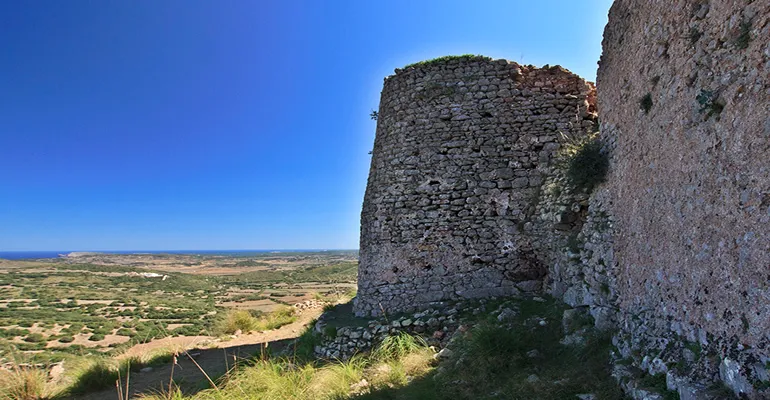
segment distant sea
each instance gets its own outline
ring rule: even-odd
[[[94,251],[94,253],[115,254],[173,254],[196,255],[217,255],[245,257],[267,253],[286,253],[309,252],[338,251],[356,251],[354,250],[329,250],[307,249],[298,249],[294,250],[173,250],[151,251]],[[68,255],[71,251],[0,251],[0,259],[16,260],[31,259],[58,258],[60,254]]]

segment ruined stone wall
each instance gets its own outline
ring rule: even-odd
[[[608,253],[609,290],[619,311],[619,325],[626,340],[619,344],[628,355],[635,351],[667,361],[669,371],[677,361],[686,360],[675,373],[695,379],[721,378],[736,392],[759,398],[760,387],[767,387],[770,332],[770,4],[766,0],[615,0],[605,32],[597,85],[603,137],[611,157],[611,168],[602,206],[611,217],[613,233]]]
[[[359,315],[377,315],[381,313],[417,309],[437,300],[506,295],[538,291],[547,272],[547,259],[537,250],[539,241],[528,233],[538,231],[534,216],[544,179],[549,176],[553,156],[564,141],[594,130],[594,86],[561,67],[534,68],[503,60],[492,60],[482,57],[458,57],[423,63],[408,67],[385,79],[369,178],[362,211],[358,294],[354,308]]]

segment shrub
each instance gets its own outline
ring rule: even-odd
[[[74,337],[72,336],[63,336],[59,338],[58,341],[62,343],[70,343],[74,341]]]
[[[296,321],[295,308],[287,306],[286,307],[282,307],[266,316],[259,319],[256,326],[256,330],[262,331],[276,329]]]
[[[24,338],[24,341],[31,343],[40,343],[46,341],[46,340],[45,336],[39,333],[31,333]]]
[[[105,335],[101,334],[93,334],[87,339],[90,341],[101,341],[105,339]]]
[[[177,328],[170,332],[173,334],[180,336],[193,336],[197,335],[201,333],[201,328],[196,325],[186,325]]]
[[[136,334],[133,330],[126,328],[121,328],[116,331],[116,335],[132,337],[136,335]]]
[[[314,332],[315,321],[308,324],[305,330],[297,339],[294,343],[293,346],[294,357],[299,360],[304,361],[309,361],[314,359],[314,348],[322,342],[321,338]]]
[[[607,154],[602,151],[602,144],[598,137],[595,136],[581,142],[578,142],[567,147],[572,147],[568,160],[567,169],[567,177],[575,188],[583,188],[590,192],[597,185],[604,181],[609,168],[609,162]]]
[[[648,114],[651,109],[653,105],[653,103],[652,98],[650,93],[648,93],[640,99],[640,108],[646,113],[644,114]]]
[[[62,332],[74,334],[80,333],[83,329],[85,327],[84,324],[80,323],[72,323],[71,325],[66,328],[62,329]]]
[[[111,334],[112,330],[112,328],[104,327],[100,327],[98,328],[93,330],[94,335],[95,334],[102,335],[106,335]]]
[[[404,66],[403,69],[407,69],[413,67],[429,66],[429,65],[446,62],[453,60],[479,60],[488,61],[493,60],[489,57],[479,55],[469,54],[465,54],[463,55],[452,55],[439,57],[432,59],[421,61]]]
[[[34,351],[43,350],[46,348],[46,344],[45,340],[40,342],[28,343],[27,342],[21,343],[14,343],[15,346],[17,350],[22,351]]]
[[[67,391],[71,394],[80,394],[91,391],[98,390],[114,386],[118,376],[118,371],[117,366],[102,358],[99,358],[84,365],[80,370],[76,371],[74,381]]]
[[[19,336],[25,336],[29,334],[29,331],[26,329],[13,328],[9,328],[7,329],[0,329],[0,337],[11,338],[13,338]]]
[[[220,334],[233,334],[239,330],[245,333],[255,330],[257,325],[257,320],[250,312],[243,310],[231,310],[226,315],[224,319],[220,321],[215,330]]]
[[[150,366],[151,367],[155,367],[169,363],[173,361],[175,354],[167,350],[161,350],[140,355],[136,355],[125,358],[120,361],[120,367],[121,371],[130,369],[133,372],[139,372],[142,368]]]

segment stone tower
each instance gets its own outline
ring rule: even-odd
[[[559,66],[538,68],[477,56],[443,57],[406,67],[386,78],[381,97],[375,142],[361,220],[359,283],[355,309],[357,315],[377,315],[384,312],[413,310],[438,300],[509,295],[540,290],[547,267],[535,250],[536,242],[529,233],[538,220],[533,216],[543,182],[549,173],[553,157],[565,141],[595,130],[594,86]]]

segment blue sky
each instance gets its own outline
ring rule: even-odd
[[[383,78],[405,64],[449,54],[481,54],[534,65],[559,64],[593,81],[610,0],[566,1],[291,1],[229,1],[153,0],[119,1],[0,2],[0,157],[0,250],[112,250],[357,248],[360,212],[376,125],[367,115],[377,107]]]

